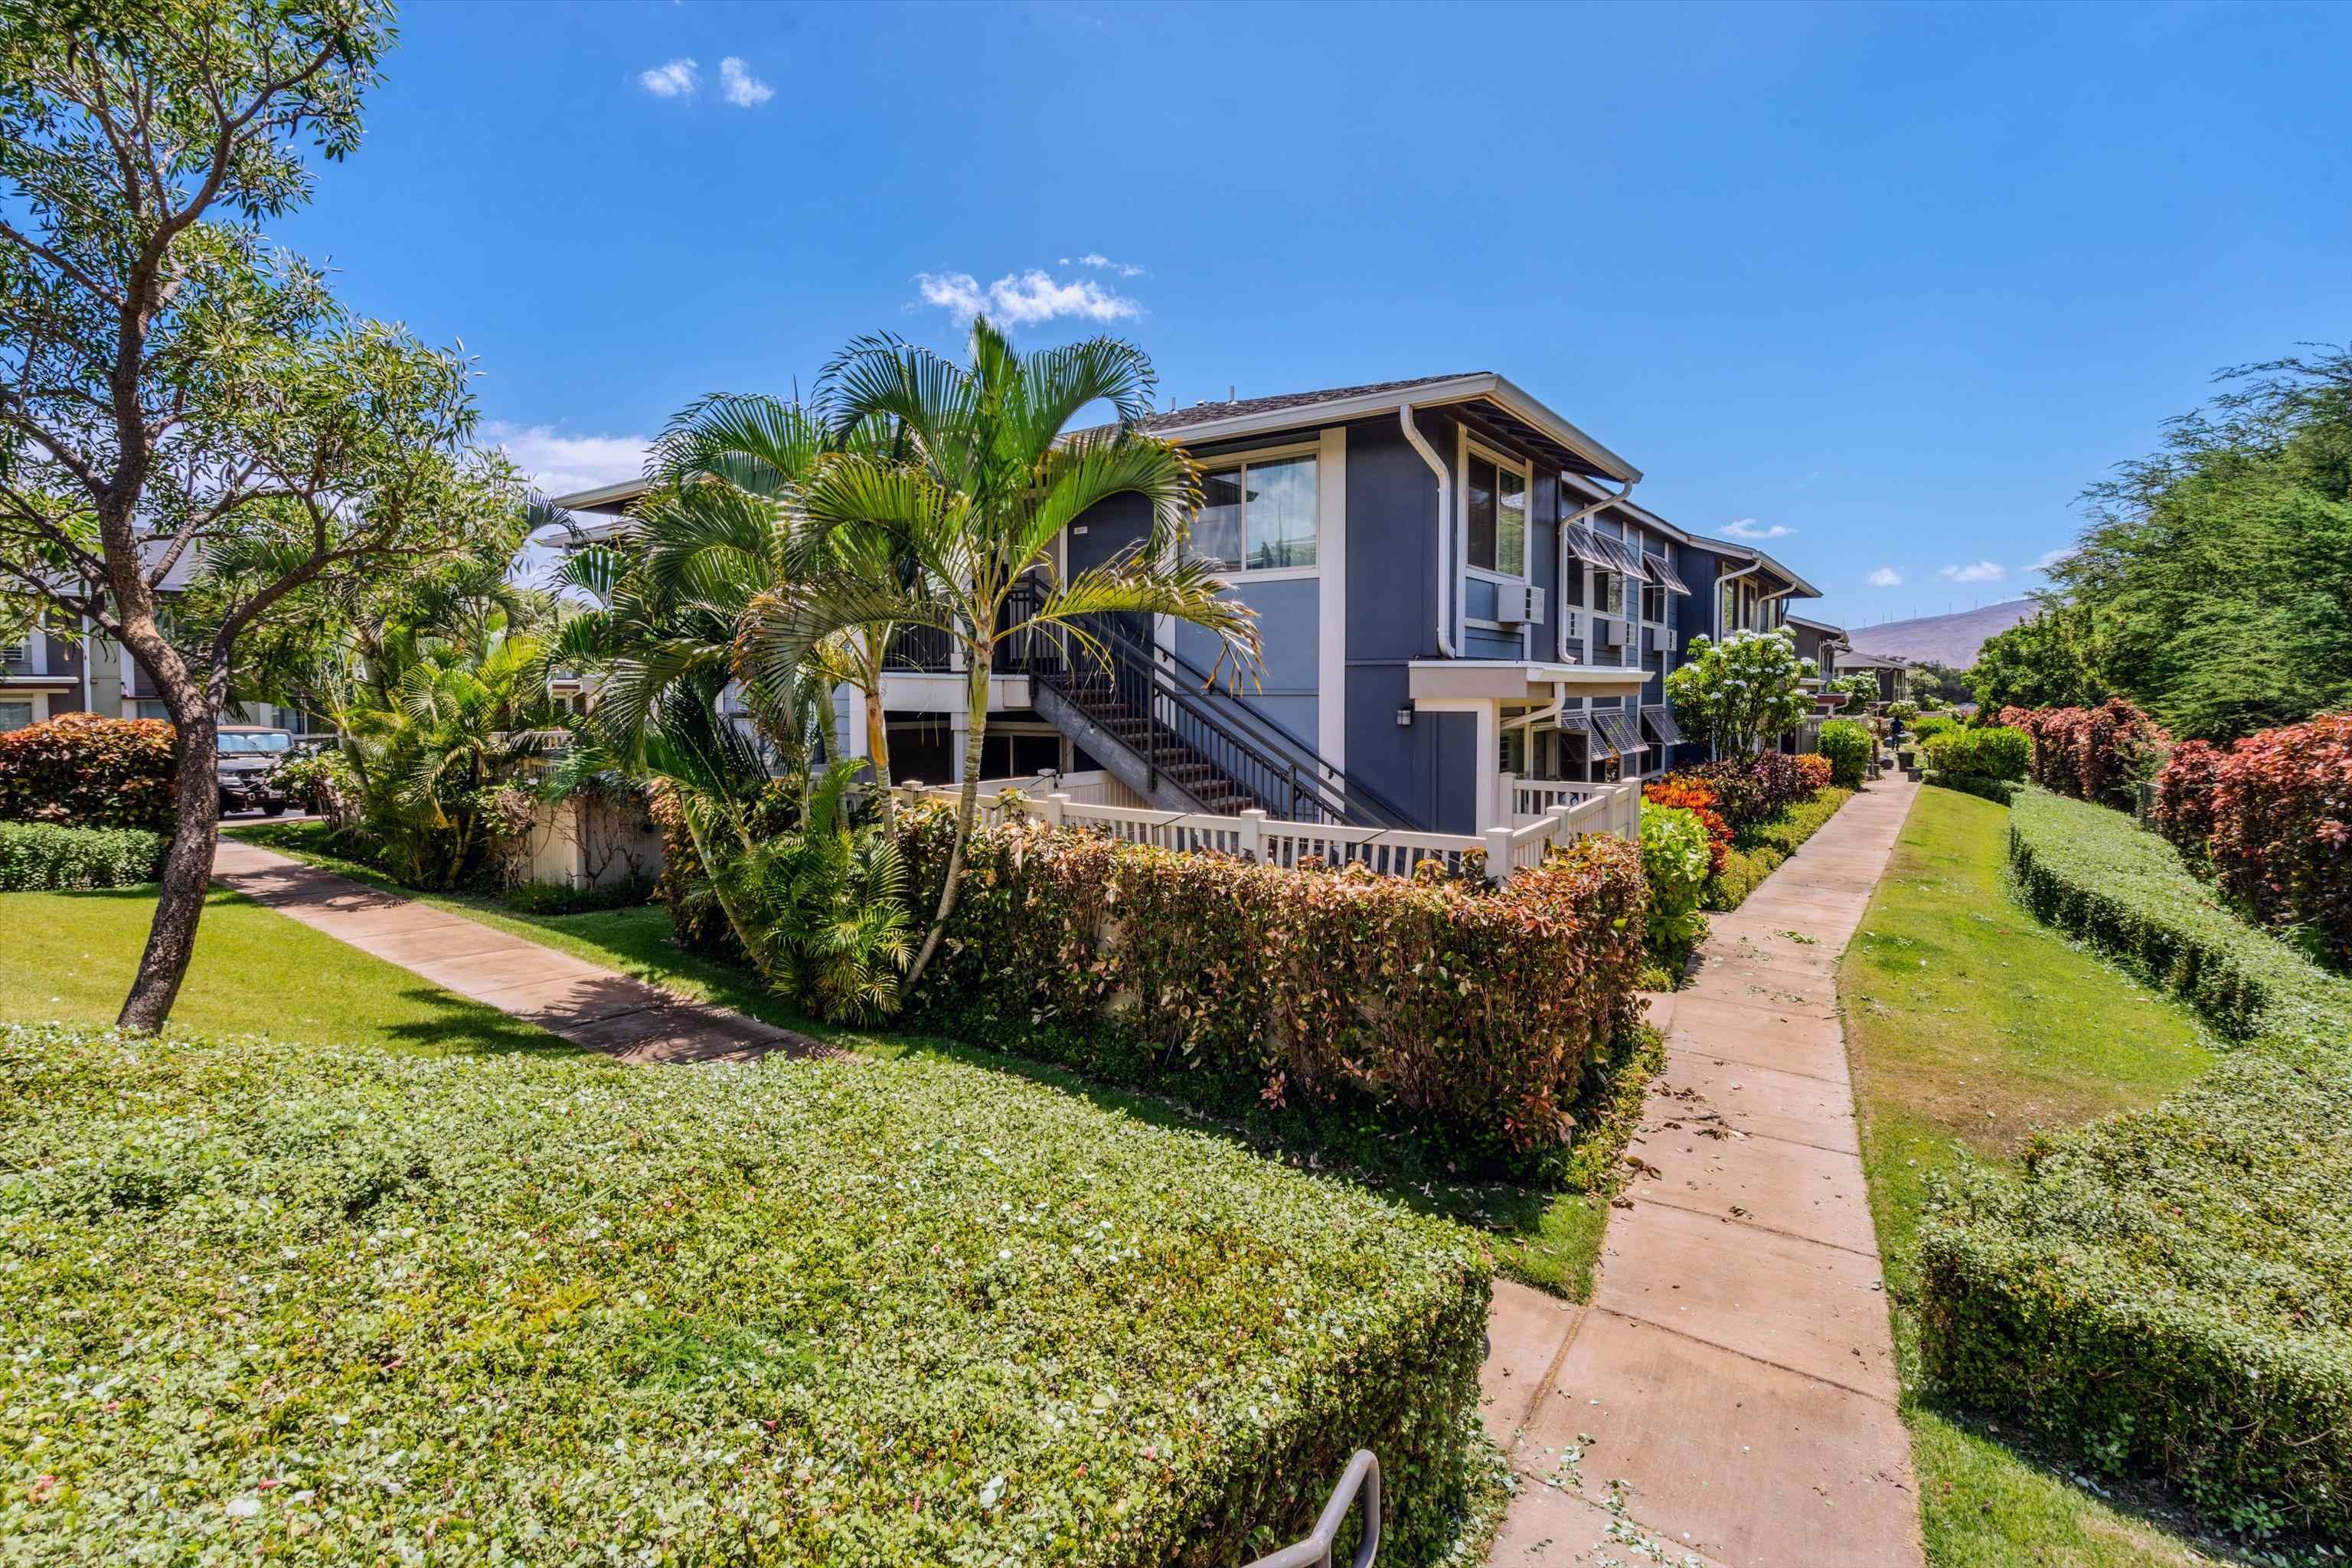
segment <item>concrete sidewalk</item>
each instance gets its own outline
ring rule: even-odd
[[[639,1064],[747,1059],[777,1049],[803,1055],[832,1054],[833,1047],[723,1008],[689,1003],[664,990],[426,903],[380,889],[252,845],[223,837],[215,855],[214,881],[355,948],[409,970],[436,985],[542,1026],[565,1040]]]
[[[1487,1424],[1523,1479],[1490,1562],[1527,1568],[1664,1553],[1656,1560],[1733,1568],[1895,1568],[1922,1562],[1916,1487],[1898,1397],[1888,1312],[1864,1175],[1834,985],[1835,967],[1885,868],[1918,786],[1897,777],[1862,792],[1735,912],[1715,916],[1695,982],[1675,995],[1664,1022],[1669,1055],[1630,1153],[1640,1160],[1609,1233],[1591,1306],[1580,1310],[1525,1288],[1498,1282],[1486,1383]]]

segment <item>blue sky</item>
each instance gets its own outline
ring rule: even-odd
[[[711,390],[792,391],[852,334],[885,329],[953,348],[969,297],[1012,302],[1033,345],[1108,329],[1142,343],[1180,402],[1471,369],[1500,370],[1644,468],[1638,497],[1686,527],[1752,533],[1825,589],[1819,611],[1857,624],[2016,595],[2075,531],[2077,491],[2204,396],[2213,369],[2352,335],[2351,6],[1582,6],[1560,8],[973,5],[868,8],[614,3],[410,5],[362,148],[276,236],[337,266],[352,303],[476,353],[485,416],[526,466],[559,486],[634,473],[638,447],[683,402]]]

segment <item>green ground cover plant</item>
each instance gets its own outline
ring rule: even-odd
[[[0,891],[116,888],[153,881],[169,841],[161,834],[137,828],[76,828],[40,823],[0,822]]]
[[[43,1562],[298,1554],[569,1562],[1231,1563],[1301,1535],[1353,1447],[1381,1452],[1392,1513],[1382,1558],[1430,1563],[1461,1529],[1481,1463],[1475,1415],[1487,1263],[1470,1233],[1261,1161],[1218,1140],[1158,1130],[1003,1075],[950,1064],[840,1059],[650,1072],[585,1058],[430,1058],[279,1043],[14,1028],[0,1045],[0,1119],[16,1159],[0,1190],[0,1303],[17,1349],[0,1372],[16,1440],[0,1455],[0,1522]]]
[[[2258,1538],[2286,1531],[2336,1543],[2352,1538],[2352,1263],[2342,1240],[2352,1222],[2352,1082],[2344,1070],[2352,1035],[2352,986],[2230,914],[2163,840],[2103,807],[2027,789],[2010,814],[2010,855],[2021,898],[2038,916],[2119,957],[2242,1045],[2211,1072],[2158,1104],[2039,1140],[2024,1152],[2019,1180],[1976,1169],[1956,1179],[1921,1234],[1921,1315],[1925,1373],[1958,1401],[2024,1426],[2042,1440],[2112,1472],[2153,1474],[2172,1485],[2208,1518]]]

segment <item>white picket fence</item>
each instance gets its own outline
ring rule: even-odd
[[[1640,796],[1637,784],[1555,784],[1546,781],[1507,781],[1506,795],[1515,805],[1541,798],[1542,807],[1515,812],[1516,826],[1469,836],[1286,821],[1252,810],[1231,816],[1177,812],[1085,802],[1055,786],[1061,782],[1050,776],[982,781],[979,788],[982,819],[999,825],[1009,812],[1035,815],[1052,826],[1084,826],[1126,842],[1174,850],[1213,850],[1287,868],[1313,857],[1329,865],[1361,864],[1381,874],[1410,876],[1421,862],[1436,858],[1455,870],[1467,852],[1484,851],[1488,879],[1496,882],[1541,863],[1548,847],[1597,833],[1612,833],[1638,841]],[[953,802],[956,786],[913,786],[907,793],[924,798]]]

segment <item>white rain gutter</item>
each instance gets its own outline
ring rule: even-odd
[[[1751,562],[1749,565],[1734,572],[1719,574],[1716,580],[1718,612],[1721,606],[1720,589],[1721,585],[1758,571],[1761,568],[1761,560]],[[1722,637],[1727,640],[1733,628],[1718,628]]]
[[[1406,402],[1399,405],[1400,423],[1403,436],[1430,468],[1437,483],[1437,591],[1436,636],[1439,651],[1446,658],[1458,657],[1451,634],[1454,586],[1452,487],[1449,470],[1416,426],[1412,404]]]
[[[1565,612],[1568,607],[1567,586],[1570,557],[1566,542],[1566,531],[1606,508],[1627,500],[1637,480],[1626,480],[1617,495],[1605,497],[1559,521],[1556,545],[1559,567],[1554,611],[1558,626],[1557,653],[1561,663],[1572,662],[1568,648],[1567,621]]]

